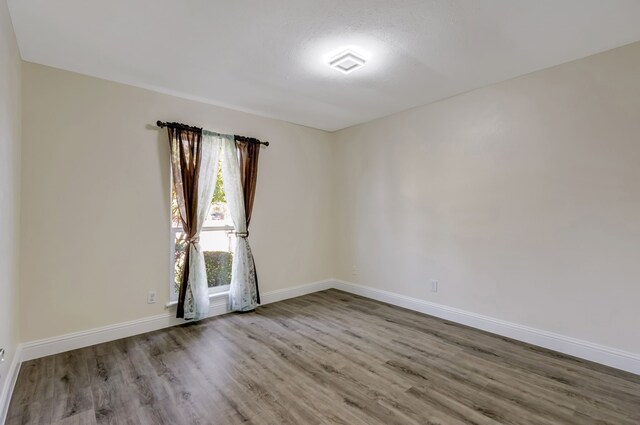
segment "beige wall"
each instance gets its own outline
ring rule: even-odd
[[[199,123],[218,131],[254,136],[274,142],[261,156],[259,187],[252,226],[252,242],[264,292],[334,277],[626,350],[640,353],[638,300],[640,296],[640,190],[640,47],[638,43],[331,134],[33,64],[23,64],[23,129],[21,259],[21,340],[27,341],[163,313],[168,296],[170,238],[168,228],[169,171],[166,133],[145,126],[159,119]],[[153,288],[159,293],[158,304],[146,305],[146,293]],[[440,281],[440,292],[429,292],[431,279]]]
[[[640,43],[638,43],[347,129],[335,134],[334,191],[337,216],[336,277],[374,287],[634,352],[640,353],[640,154]],[[430,293],[430,279],[440,281],[440,292]]]
[[[14,354],[18,339],[18,321],[17,312],[18,290],[18,234],[19,220],[20,126],[20,72],[21,62],[6,4],[3,0],[0,3],[0,348],[7,350],[4,363],[0,365],[0,395],[4,386],[6,376]]]
[[[313,129],[204,104],[25,62],[23,66],[24,127],[23,132],[21,327],[23,342],[163,313],[169,296],[169,161],[166,131],[146,127],[159,119],[199,124],[214,131],[252,136],[272,142],[261,155],[257,193],[251,226],[251,241],[259,273],[261,291],[265,292],[330,278],[331,273],[330,208],[330,180],[326,177],[331,158],[330,134]],[[146,304],[147,290],[156,290],[159,297],[157,304]]]

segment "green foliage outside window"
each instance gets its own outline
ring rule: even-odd
[[[213,196],[211,201],[211,205],[218,204],[226,204],[226,196],[225,194],[222,176],[222,168],[219,164],[216,176],[216,184]],[[180,216],[178,205],[174,189],[172,186],[172,220],[175,225],[181,225]]]
[[[232,252],[222,251],[205,251],[204,254],[207,277],[208,287],[216,287],[230,284],[231,280],[231,271],[233,256]],[[175,291],[178,292],[183,273],[184,265],[184,259],[185,241],[177,240],[175,246],[175,282]],[[212,205],[226,204],[226,199],[222,176],[222,170],[219,164],[216,176],[216,184],[213,196],[211,200]],[[172,187],[172,220],[175,226],[181,226],[180,217],[175,193]]]
[[[231,281],[231,274],[233,255],[231,252],[221,251],[205,251],[204,254],[206,271],[207,275],[208,287],[215,287],[225,285],[229,285]]]
[[[227,203],[223,184],[222,175],[222,168],[218,167],[216,182],[216,184],[214,192],[211,203],[212,205],[216,203]]]
[[[218,286],[229,285],[231,281],[231,274],[233,255],[231,252],[223,251],[204,251],[204,255],[208,286],[209,288]],[[175,291],[178,292],[184,268],[184,250],[185,244],[182,240],[176,243],[175,258]]]

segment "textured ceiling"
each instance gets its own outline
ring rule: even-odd
[[[212,103],[326,130],[336,130],[476,88],[640,40],[640,1],[636,0],[326,0],[231,0],[121,0],[99,1],[75,0],[8,0],[23,60],[29,61]],[[358,46],[370,59],[365,67],[346,76],[326,65],[327,56],[344,46]]]

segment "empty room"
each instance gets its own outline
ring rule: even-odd
[[[599,0],[207,0],[0,0],[0,425],[237,425],[563,425],[640,425],[640,0]]]

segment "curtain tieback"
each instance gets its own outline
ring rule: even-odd
[[[248,230],[247,232],[233,232],[236,237],[244,238],[248,238],[249,234]]]
[[[181,240],[187,244],[199,243],[200,239],[200,235],[196,235],[190,238],[186,237],[181,238],[183,239]]]

